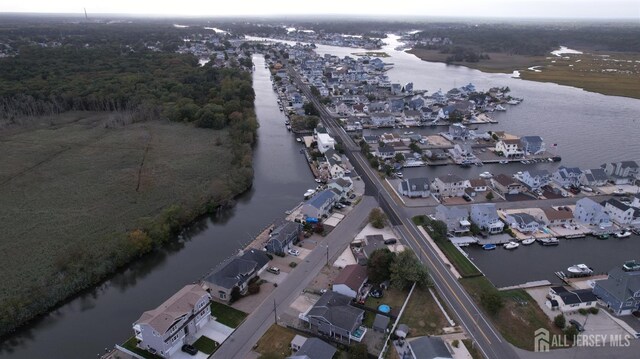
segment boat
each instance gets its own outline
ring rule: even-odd
[[[621,188],[617,188],[612,194],[615,196],[623,196],[625,193],[625,191]]]
[[[605,233],[603,233],[599,235],[598,234],[597,238],[603,240],[609,239],[609,234]]]
[[[513,99],[512,99],[508,101],[507,104],[513,105],[517,105],[521,102],[520,101]]]
[[[615,237],[618,238],[625,238],[631,236],[632,233],[630,231],[626,230],[625,230],[617,233],[615,233]]]
[[[305,192],[304,197],[308,197],[314,194],[315,194],[316,190],[314,189],[309,189]]]
[[[506,111],[506,108],[500,105],[497,105],[495,108],[495,110],[500,111]]]
[[[557,238],[553,237],[549,238],[541,238],[537,239],[538,242],[544,246],[554,246],[559,244],[559,242]]]
[[[496,245],[494,244],[486,244],[481,247],[485,250],[492,250],[496,249]]]
[[[519,161],[523,164],[528,164],[528,161],[524,160]]]
[[[493,176],[490,172],[486,171],[484,172],[482,172],[479,176],[480,178],[489,179],[493,177]]]
[[[506,164],[510,162],[507,160],[500,160],[499,163],[502,164]]]
[[[639,235],[640,235],[640,228],[633,228],[632,231],[634,234]]]
[[[300,143],[302,142],[302,138],[298,138],[300,137],[296,138],[296,141]]]
[[[629,260],[624,263],[623,266],[622,266],[625,271],[635,271],[640,270],[640,263],[635,260]]]
[[[503,245],[503,248],[506,249],[510,250],[515,249],[519,247],[519,243],[512,241],[509,242]]]
[[[567,272],[568,271],[570,276],[588,276],[592,274],[593,273],[593,269],[584,264],[577,264],[567,268]]]
[[[521,243],[524,245],[529,245],[534,243],[536,239],[533,237],[529,237],[531,238],[524,239]]]

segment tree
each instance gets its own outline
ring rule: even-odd
[[[378,228],[379,229],[384,228],[386,221],[386,216],[382,211],[380,208],[374,208],[370,211],[369,218],[368,217],[370,223],[371,223],[374,228]]]
[[[445,222],[438,220],[431,220],[429,224],[431,228],[430,233],[434,240],[438,240],[441,241],[446,240],[448,228]]]
[[[231,291],[229,301],[229,303],[232,303],[240,299],[241,295],[239,287],[235,286],[234,286]]]
[[[318,111],[313,103],[310,102],[305,104],[304,103],[303,107],[305,114],[311,116],[319,116],[319,112]]]
[[[422,150],[418,145],[417,143],[413,142],[411,142],[409,146],[412,152],[422,154],[423,151]]]
[[[151,238],[144,230],[136,229],[128,233],[128,238],[135,251],[140,254],[143,254],[151,251],[153,243]]]
[[[566,325],[566,319],[563,314],[558,314],[558,315],[554,317],[554,322],[555,326],[561,329],[563,329]]]
[[[564,330],[564,334],[568,340],[573,342],[579,333],[576,327],[572,325],[570,325],[565,329]]]
[[[391,285],[394,287],[402,290],[407,288],[414,282],[420,286],[425,286],[429,284],[429,275],[426,267],[422,264],[411,250],[407,249],[397,255],[396,255],[390,267],[390,273]]]
[[[350,347],[348,354],[348,358],[351,359],[367,359],[368,357],[368,352],[366,344],[363,343],[359,343]]]
[[[369,281],[378,284],[390,279],[390,267],[394,260],[395,255],[387,248],[382,248],[374,251],[369,259],[367,263],[367,274]]]
[[[395,161],[399,163],[400,162],[404,161],[405,159],[404,155],[402,153],[398,152],[397,152],[394,157]]]
[[[495,315],[501,310],[504,305],[503,299],[498,292],[494,289],[485,289],[480,296],[480,302],[491,315]]]
[[[492,201],[494,198],[493,192],[492,191],[488,191],[487,196],[486,194],[486,198],[488,201]]]
[[[478,226],[478,225],[472,222],[470,226],[470,232],[475,236],[479,235],[481,233],[481,229]]]

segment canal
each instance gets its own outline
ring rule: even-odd
[[[170,247],[144,257],[96,288],[81,295],[18,332],[0,345],[0,358],[15,359],[56,358],[95,358],[107,348],[112,348],[115,343],[121,343],[132,335],[131,325],[146,310],[154,308],[186,284],[194,282],[223,260],[232,255],[261,230],[301,201],[306,189],[315,187],[315,183],[304,158],[299,152],[300,146],[284,126],[285,119],[278,108],[275,94],[272,90],[269,71],[264,68],[264,57],[254,56],[255,71],[253,77],[253,84],[256,95],[255,103],[257,116],[260,124],[258,141],[254,153],[254,166],[255,176],[252,189],[238,198],[237,203],[233,208],[217,216],[203,218],[184,231],[179,241]]]

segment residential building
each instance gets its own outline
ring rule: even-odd
[[[550,287],[548,295],[549,303],[552,309],[558,309],[563,313],[576,311],[583,309],[595,308],[597,304],[597,298],[592,289],[567,289],[561,286]]]
[[[558,207],[556,208],[550,207],[546,208],[543,208],[543,210],[546,221],[545,223],[549,226],[560,226],[571,225],[573,224],[574,216],[573,212],[567,207]]]
[[[341,155],[333,149],[328,149],[324,154],[327,162],[328,168],[331,178],[339,178],[345,176],[345,171]]]
[[[228,259],[222,263],[209,275],[204,279],[203,287],[216,299],[224,302],[228,302],[232,300],[232,293],[236,287],[239,295],[247,293],[249,281],[253,278],[260,275],[266,268],[270,260],[265,251],[250,249],[237,256]]]
[[[590,186],[605,186],[608,182],[608,176],[603,168],[598,168],[596,169],[588,169],[582,172],[579,178],[579,183],[583,185]]]
[[[335,140],[331,136],[326,133],[318,133],[317,136],[317,143],[318,149],[323,155],[327,150],[331,149],[335,149]]]
[[[468,194],[472,195],[470,196],[475,196],[479,193],[486,192],[488,189],[488,184],[486,179],[480,178],[475,178],[477,179],[473,179],[469,180],[470,187],[466,190]]]
[[[524,185],[520,182],[511,177],[504,174],[500,174],[491,179],[491,183],[494,188],[498,192],[503,195],[510,194],[518,194],[526,190],[525,189]]]
[[[469,213],[468,209],[464,207],[450,206],[445,206],[441,204],[436,207],[436,211],[435,218],[445,223],[448,231],[458,235],[466,233],[470,231]]]
[[[616,267],[609,271],[608,279],[596,281],[593,289],[593,293],[604,302],[610,311],[619,316],[632,314],[632,312],[640,310],[640,271],[626,271],[621,267]]]
[[[199,285],[193,284],[184,287],[155,309],[144,312],[140,318],[133,324],[133,328],[138,347],[161,357],[168,358],[175,354],[187,341],[198,337],[197,333],[211,319],[210,302],[212,296]]]
[[[447,346],[444,342],[442,338],[435,336],[421,336],[423,337],[418,337],[407,339],[407,344],[409,350],[402,353],[400,355],[402,359],[452,359],[453,357]]]
[[[332,189],[338,192],[340,199],[346,199],[349,193],[353,188],[353,182],[350,177],[340,177],[342,178],[337,178],[330,180],[327,184],[327,189]]]
[[[466,140],[471,138],[471,134],[469,130],[465,125],[459,123],[456,123],[449,125],[447,134],[449,138],[453,139],[454,140]]]
[[[633,224],[637,221],[638,224],[640,224],[640,210],[627,205],[614,198],[613,198],[603,202],[605,212],[614,223],[624,226]]]
[[[378,314],[376,314],[372,328],[375,332],[385,333],[389,325],[390,319],[390,317],[384,315]]]
[[[370,119],[373,126],[380,127],[391,127],[395,125],[395,117],[389,113],[383,112],[379,112],[381,113],[373,113],[370,115]]]
[[[636,193],[638,194],[635,194],[632,201],[631,206],[635,208],[640,208],[640,193]]]
[[[574,212],[574,218],[578,221],[586,224],[599,226],[603,228],[610,227],[612,224],[609,216],[602,205],[589,198],[582,198],[576,202],[576,206]]]
[[[364,310],[356,308],[350,305],[352,298],[332,291],[326,291],[320,298],[306,313],[300,314],[300,319],[307,322],[310,330],[313,332],[328,336],[341,341],[351,342],[353,340],[359,342],[367,331],[361,327],[364,316]]]
[[[520,138],[520,145],[523,152],[527,155],[536,155],[544,153],[546,149],[545,144],[543,140],[540,136],[524,136]]]
[[[382,146],[378,146],[376,152],[376,156],[382,159],[390,159],[394,157],[396,152],[395,148],[389,145],[386,144]]]
[[[331,345],[317,338],[305,338],[297,334],[291,342],[291,348],[294,353],[292,356],[287,357],[287,359],[332,359],[337,351],[337,349]]]
[[[546,186],[550,183],[551,177],[548,171],[543,169],[541,170],[535,169],[531,169],[533,170],[524,171],[520,178],[520,181],[531,190],[538,190],[542,187]]]
[[[640,171],[638,164],[634,161],[620,161],[622,162],[607,163],[602,166],[607,174],[608,175],[614,177],[634,178]]]
[[[469,181],[462,179],[456,175],[450,174],[446,174],[448,175],[438,177],[434,180],[431,185],[431,189],[433,193],[443,197],[449,196],[454,197],[460,197],[464,195],[465,188],[469,187]]]
[[[367,279],[367,266],[356,264],[348,265],[343,268],[333,282],[332,289],[335,292],[353,298],[358,297],[363,286]]]
[[[505,218],[510,227],[514,228],[523,233],[532,233],[537,231],[540,227],[540,223],[531,215],[527,213],[512,213],[506,215]]]
[[[495,148],[496,152],[502,153],[502,156],[509,158],[518,158],[523,156],[524,152],[520,148],[520,141],[517,139],[500,139],[496,144]]]
[[[301,214],[308,218],[315,218],[319,219],[323,217],[328,215],[331,210],[333,205],[336,201],[338,196],[334,191],[328,189],[317,193],[311,198],[302,205],[300,211]]]
[[[399,193],[403,195],[411,198],[420,197],[424,198],[430,196],[430,182],[428,178],[424,177],[408,179],[401,181],[398,187]]]
[[[299,222],[283,221],[275,226],[269,235],[269,238],[265,247],[268,252],[283,256],[289,248],[299,240],[302,230],[302,226]]]
[[[476,224],[480,229],[489,233],[490,234],[494,234],[501,233],[504,228],[504,223],[500,219],[497,213],[495,204],[489,203],[485,204],[475,204],[471,206],[470,218],[472,222]]]
[[[471,145],[467,144],[455,144],[453,148],[448,150],[452,158],[456,164],[469,164],[476,163],[477,159],[473,152]]]
[[[552,177],[553,181],[560,185],[564,187],[569,186],[578,186],[580,183],[580,178],[583,172],[577,167],[569,167],[561,166],[553,173]]]

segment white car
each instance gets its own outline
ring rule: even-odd
[[[289,249],[288,252],[290,255],[295,256],[299,256],[300,252],[298,250],[294,249]]]

